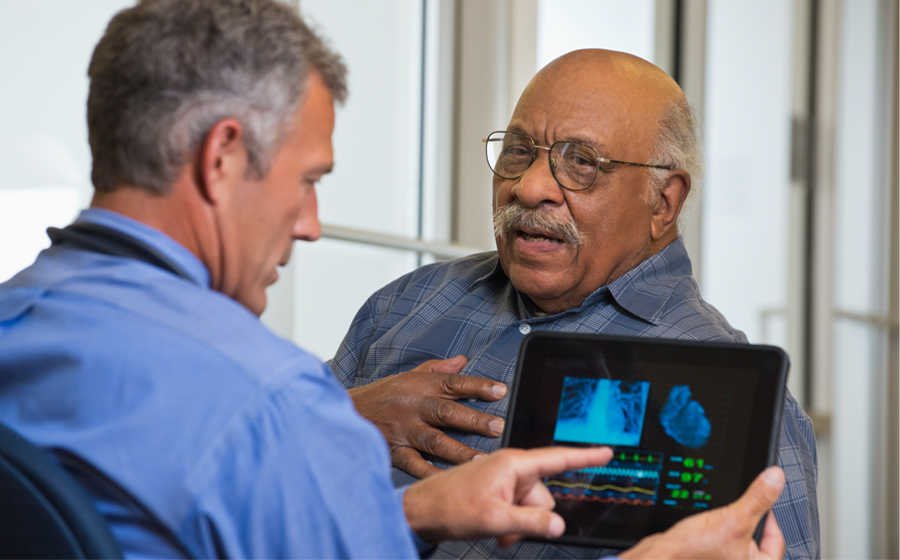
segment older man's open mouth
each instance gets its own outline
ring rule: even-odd
[[[520,238],[530,242],[550,242],[558,244],[566,243],[562,238],[562,235],[553,233],[533,230],[518,230],[517,233]]]

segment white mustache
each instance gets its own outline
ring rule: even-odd
[[[565,243],[580,246],[583,242],[582,234],[571,216],[557,217],[556,213],[543,207],[535,209],[527,209],[518,204],[509,204],[495,210],[493,216],[493,224],[495,236],[503,240],[508,233],[521,229],[536,230],[555,234],[561,238]]]

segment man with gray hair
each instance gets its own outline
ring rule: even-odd
[[[506,546],[525,536],[556,537],[565,527],[541,478],[569,469],[607,463],[610,449],[507,450],[395,492],[389,476],[389,453],[378,431],[354,412],[351,400],[319,360],[267,330],[257,318],[266,306],[265,288],[277,279],[276,267],[288,262],[293,241],[320,237],[314,184],[331,169],[334,104],[345,97],[344,65],[290,9],[271,0],[144,0],[114,17],[91,59],[88,118],[96,195],[73,225],[49,232],[54,243],[33,264],[0,286],[0,420],[58,457],[87,489],[127,557],[406,558],[440,540],[495,537]],[[783,473],[774,467],[761,476],[744,498],[728,508],[672,530],[673,541],[729,523],[730,518],[753,519],[741,532],[719,531],[696,547],[696,554],[745,555],[753,528],[783,487]],[[775,522],[769,519],[763,548],[776,558],[783,544]],[[633,557],[658,555],[666,539],[647,540]]]
[[[390,481],[388,452],[378,431],[356,414],[348,396],[317,359],[267,330],[257,318],[266,306],[265,288],[277,279],[276,267],[288,262],[293,241],[319,238],[315,183],[331,170],[334,105],[346,96],[343,62],[290,9],[271,0],[145,0],[113,17],[91,60],[88,119],[96,192],[89,209],[64,230],[50,229],[53,245],[0,289],[0,420],[39,446],[50,449],[88,490],[127,557],[390,557],[417,557],[415,536],[430,540],[510,535],[555,536],[564,528],[540,479],[551,472],[609,461],[610,450],[549,450],[505,453],[396,493]],[[464,512],[442,506],[461,500],[471,505]],[[765,491],[775,499],[780,472]]]
[[[497,448],[508,404],[507,387],[513,379],[521,339],[531,331],[594,333],[710,341],[747,342],[747,338],[701,297],[677,224],[685,204],[697,196],[703,161],[694,118],[679,86],[655,65],[629,54],[593,49],[567,53],[540,70],[523,92],[506,130],[490,133],[485,140],[487,160],[494,174],[493,205],[497,251],[422,267],[379,290],[363,305],[330,365],[338,380],[349,389],[358,411],[381,429],[389,443],[394,466],[419,479]],[[785,535],[788,558],[812,558],[820,556],[816,484],[816,450],[811,421],[791,395],[787,395],[777,461],[786,472],[787,486],[773,511]],[[441,545],[435,557],[594,557],[597,550],[523,543],[502,551],[492,543],[448,543]]]

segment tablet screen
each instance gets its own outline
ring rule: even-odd
[[[567,522],[563,541],[580,543],[627,546],[652,533],[663,531],[686,516],[734,502],[757,474],[774,462],[775,442],[779,425],[786,363],[780,349],[747,345],[669,342],[649,339],[537,333],[523,343],[506,442],[511,447],[610,445],[615,455],[606,466],[583,469],[546,478],[545,483],[557,502],[556,510]]]

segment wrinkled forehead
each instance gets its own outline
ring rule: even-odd
[[[563,140],[577,141],[591,145],[603,156],[621,159],[629,158],[644,159],[651,156],[661,116],[674,96],[666,75],[645,61],[602,57],[571,56],[558,59],[540,71],[525,89],[517,105],[508,129],[527,134],[540,144],[546,145]]]

